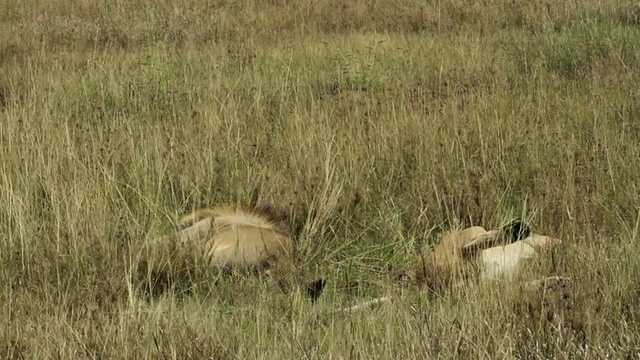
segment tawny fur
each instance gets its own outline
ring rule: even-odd
[[[269,214],[240,207],[226,206],[199,209],[181,218],[178,224],[184,229],[177,233],[177,240],[184,246],[201,253],[210,264],[220,269],[235,270],[266,270],[292,258],[295,250],[295,244],[291,237],[283,231],[279,230],[276,223]]]
[[[438,291],[443,289],[462,279],[467,278],[472,270],[479,270],[481,278],[489,278],[494,279],[515,276],[525,260],[534,257],[546,248],[550,248],[560,243],[558,239],[531,233],[527,226],[517,222],[513,222],[498,229],[487,231],[483,227],[476,226],[444,235],[434,249],[423,255],[416,267],[416,279],[421,285],[425,285],[433,290]],[[518,232],[514,232],[513,228],[519,228]]]
[[[219,227],[230,224],[253,226],[268,229],[276,230],[277,226],[275,221],[272,216],[268,213],[245,208],[228,205],[223,205],[213,208],[204,208],[198,209],[189,214],[185,215],[178,221],[178,225],[182,228],[187,228],[207,217],[214,218],[216,223]]]
[[[257,272],[270,278],[286,293],[292,291],[291,287],[299,280],[293,259],[296,251],[295,243],[287,231],[281,228],[270,211],[264,210],[260,211],[242,207],[226,206],[198,209],[178,220],[179,230],[150,242],[140,258],[138,271],[144,281],[144,289],[154,296],[162,293],[175,281],[190,279],[193,270],[200,269],[206,271],[211,268],[228,272],[253,273]],[[308,286],[307,293],[313,304],[323,291],[325,283],[324,279],[314,281]],[[206,264],[203,268],[197,264]]]
[[[532,233],[527,225],[516,221],[494,230],[488,231],[478,226],[469,228],[444,235],[434,249],[423,255],[416,267],[415,278],[419,285],[425,286],[433,292],[438,293],[450,287],[464,284],[464,280],[476,270],[482,279],[509,279],[515,277],[526,260],[541,255],[547,250],[561,243],[559,239]],[[566,277],[552,276],[518,283],[521,290],[529,292],[528,295],[544,292],[558,287],[565,296],[565,288],[570,279]],[[345,309],[341,311],[354,311],[369,307],[375,304],[391,302],[391,297],[378,298]],[[473,267],[479,265],[479,270]]]

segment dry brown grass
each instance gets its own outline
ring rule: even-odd
[[[0,239],[0,358],[436,358],[592,358],[638,356],[638,253],[640,113],[637,79],[640,55],[639,7],[632,1],[383,2],[354,0],[219,2],[174,1],[55,1],[43,2],[3,2],[0,17]],[[280,211],[300,242],[300,279],[329,278],[324,298],[314,308],[297,292],[285,295],[271,283],[249,278],[228,278],[199,269],[162,296],[146,302],[137,292],[131,276],[146,240],[166,233],[177,215],[194,208],[225,203],[249,204],[255,188],[259,190],[258,206],[270,206]],[[442,231],[469,225],[497,226],[513,216],[525,216],[538,232],[561,238],[566,244],[543,269],[574,278],[574,307],[562,312],[562,322],[547,321],[547,309],[526,308],[517,297],[504,297],[510,289],[474,287],[431,301],[408,289],[394,305],[348,317],[328,315],[328,311],[361,298],[399,291],[387,269],[405,266]]]

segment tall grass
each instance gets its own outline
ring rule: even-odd
[[[634,358],[639,356],[637,235],[639,214],[640,93],[636,84],[640,61],[640,9],[634,2],[454,1],[282,1],[52,1],[2,2],[0,16],[0,233],[0,358],[517,358]],[[279,212],[300,243],[299,276],[302,281],[325,275],[330,288],[314,308],[297,291],[284,295],[274,284],[251,278],[229,278],[201,271],[189,282],[190,296],[173,291],[148,301],[136,291],[135,270],[148,240],[168,232],[176,216],[195,207],[226,203],[249,204],[256,201]],[[470,225],[496,226],[515,216],[529,218],[536,231],[561,238],[566,243],[544,270],[573,277],[574,306],[561,312],[561,322],[547,321],[549,310],[530,308],[502,287],[473,287],[441,299],[426,299],[413,289],[401,292],[388,270],[407,265],[443,231]],[[347,316],[330,311],[353,301],[388,293],[399,294],[393,305]]]

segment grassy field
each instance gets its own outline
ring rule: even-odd
[[[640,244],[640,165],[640,5],[633,1],[460,1],[376,0],[132,1],[80,0],[0,1],[0,358],[182,359],[419,358],[522,359],[553,358],[640,358]],[[136,269],[147,242],[171,230],[177,216],[196,207],[223,203],[272,207],[293,231],[300,248],[297,274],[301,286],[287,295],[271,282],[251,278],[223,277],[200,268],[170,291],[149,300],[139,292]],[[553,310],[561,321],[547,321],[548,310],[523,305],[522,296],[500,285],[470,287],[430,300],[411,287],[402,288],[391,274],[408,265],[443,232],[468,225],[497,226],[514,217],[525,217],[536,231],[563,239],[564,245],[548,263],[531,270],[572,277],[573,307]],[[333,313],[339,307],[385,294],[397,297],[393,304],[349,315]],[[305,300],[302,284],[321,276],[329,281],[324,295],[314,307]]]

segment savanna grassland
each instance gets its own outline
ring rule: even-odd
[[[0,18],[0,358],[192,359],[409,358],[529,359],[546,358],[638,358],[640,354],[640,263],[638,237],[640,214],[640,87],[640,5],[633,1],[420,1],[332,0],[176,1],[2,0]],[[200,267],[179,278],[160,297],[145,296],[137,268],[150,240],[172,230],[176,217],[192,209],[222,203],[272,208],[299,243],[297,287],[286,294],[271,281],[213,274]],[[393,276],[446,231],[473,224],[493,228],[516,216],[528,219],[535,231],[561,238],[565,243],[550,260],[532,270],[572,277],[572,306],[554,309],[525,305],[518,294],[498,284],[465,288],[428,300],[412,287],[402,287]],[[397,297],[393,304],[348,315],[332,312],[340,307],[384,294]],[[328,280],[324,296],[312,307],[304,297],[303,284],[321,276]]]

